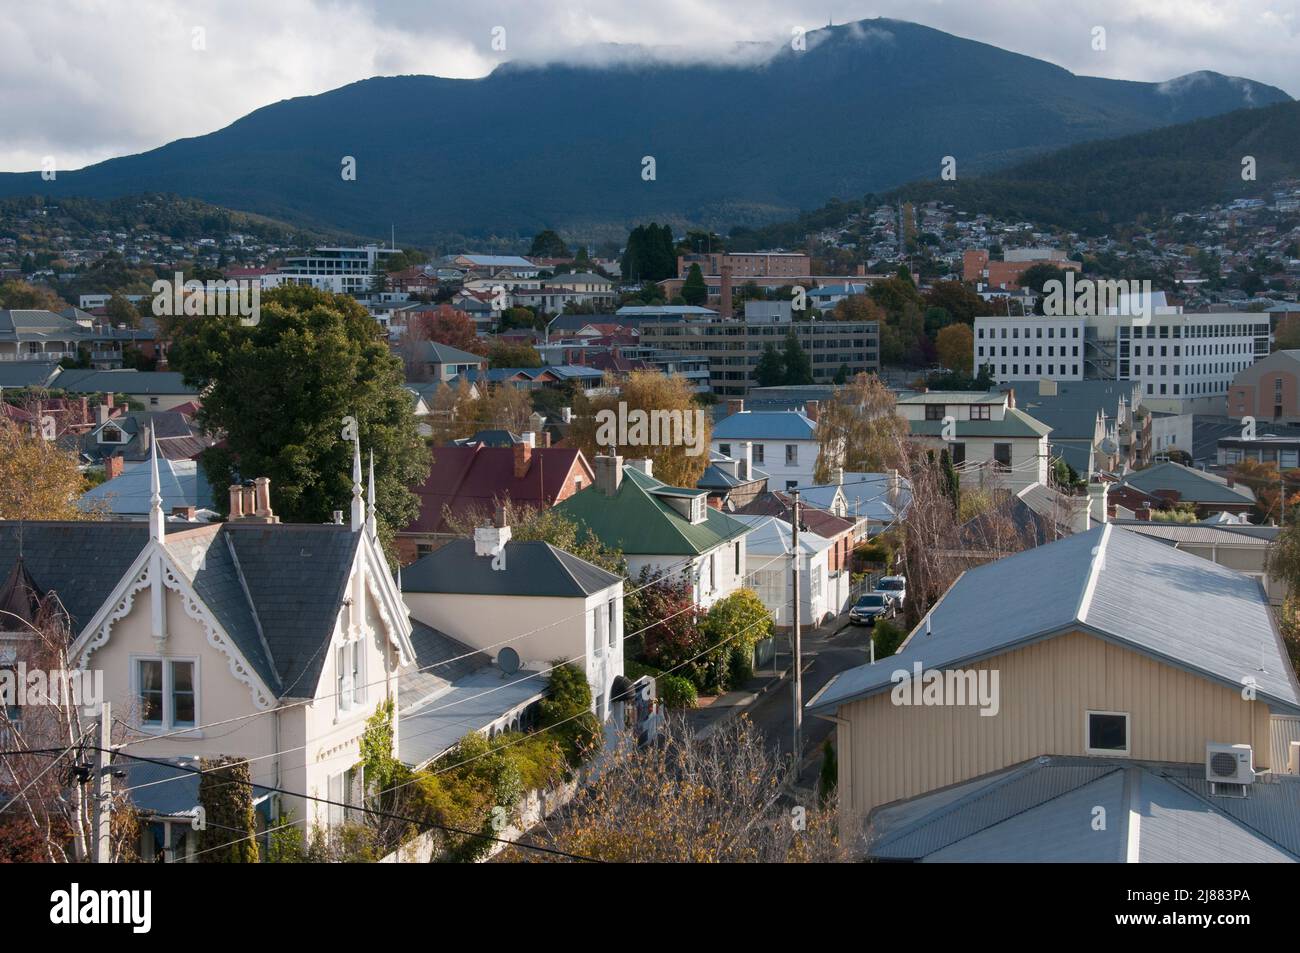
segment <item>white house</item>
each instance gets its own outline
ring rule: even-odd
[[[817,401],[810,401],[804,411],[751,411],[743,409],[743,401],[735,400],[728,403],[735,411],[714,426],[711,438],[711,450],[732,458],[743,444],[750,444],[751,464],[769,474],[769,489],[780,490],[811,483],[820,448],[817,437]]]
[[[1016,492],[1034,483],[1047,484],[1049,457],[1048,438],[1051,428],[1016,408],[1012,393],[997,391],[981,392],[931,391],[898,398],[897,410],[908,422],[911,435],[919,442],[936,450],[948,449],[964,488],[993,484]]]
[[[789,558],[793,550],[792,528],[790,523],[773,516],[750,516],[739,514],[735,517],[753,528],[747,539],[746,573],[750,576],[750,585],[773,615],[778,628],[790,628],[793,624],[793,583]],[[801,625],[818,625],[825,618],[839,610],[833,603],[835,597],[829,590],[829,555],[833,545],[831,541],[806,530],[799,532]]]

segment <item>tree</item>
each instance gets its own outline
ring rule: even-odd
[[[827,802],[832,798],[836,790],[838,781],[838,767],[835,749],[829,736],[823,741],[822,752],[822,763],[819,778],[818,790],[819,804],[824,807]]]
[[[352,492],[353,431],[366,455],[373,450],[377,485],[377,511],[384,539],[413,521],[420,505],[409,487],[421,484],[428,475],[429,453],[418,433],[400,362],[389,350],[377,324],[354,299],[303,287],[282,287],[262,295],[260,322],[250,327],[234,317],[212,316],[195,318],[181,326],[170,352],[171,363],[205,393],[199,421],[210,431],[226,434],[225,445],[206,450],[200,462],[212,487],[227,487],[238,477],[269,477],[274,509],[286,522],[327,523],[335,509],[346,508]],[[224,494],[217,493],[218,506],[225,506]]]
[[[711,418],[698,403],[685,378],[664,375],[656,371],[631,371],[618,394],[605,394],[591,398],[576,393],[574,404],[575,417],[567,440],[590,460],[596,455],[614,452],[627,458],[650,458],[655,477],[672,486],[693,487],[708,465],[708,449]],[[620,418],[627,421],[625,429],[616,426]]]
[[[747,716],[730,719],[702,741],[682,716],[670,716],[659,743],[639,747],[629,732],[622,733],[596,772],[565,810],[552,815],[533,833],[539,844],[607,862],[632,863],[826,862],[846,859],[838,840],[837,813],[833,802],[820,809],[809,807],[804,824],[798,830],[781,795],[789,774],[789,760],[774,752]],[[533,862],[555,861],[555,856],[509,848],[506,859]]]
[[[996,307],[985,300],[969,286],[960,281],[935,281],[924,294],[924,299],[927,306],[941,308],[950,315],[953,320],[972,325],[974,317],[996,314]]]
[[[904,467],[906,463],[905,440],[908,430],[907,422],[897,413],[894,395],[875,375],[860,373],[847,384],[837,389],[833,397],[822,406],[817,429],[820,450],[813,478],[819,483],[831,483],[836,468],[859,472],[883,472]]]
[[[660,226],[653,222],[647,225],[638,226],[630,233],[621,264],[621,273],[625,280],[633,282],[657,282],[676,275],[676,255],[671,228],[667,224]]]
[[[83,510],[76,505],[79,498],[89,487],[79,469],[76,457],[60,448],[57,443],[40,437],[41,413],[19,412],[32,423],[18,423],[0,411],[0,520],[82,520],[95,518],[96,513]]]
[[[681,295],[687,305],[703,306],[707,300],[707,288],[702,272],[698,263],[692,263],[687,276],[682,286]]]
[[[1286,514],[1282,513],[1279,504],[1283,482],[1288,486],[1285,506],[1287,513],[1300,502],[1300,483],[1296,480],[1300,473],[1294,470],[1281,474],[1276,463],[1245,459],[1230,468],[1232,478],[1250,489],[1255,497],[1254,515],[1257,521],[1263,523],[1272,520],[1281,520]]]
[[[25,309],[59,311],[65,310],[69,306],[53,291],[43,286],[33,285],[23,281],[13,280],[0,284],[0,310],[7,309],[21,310]]]
[[[543,366],[542,358],[536,349],[530,345],[497,339],[489,345],[487,355],[490,367],[494,368],[538,368]]]
[[[197,856],[205,863],[255,863],[259,860],[251,772],[247,760],[224,759],[202,759],[200,763],[199,801],[206,814],[206,825],[199,831]]]
[[[887,315],[883,308],[871,298],[865,295],[849,295],[836,303],[830,315],[834,320],[851,321],[872,321],[885,322]]]
[[[529,253],[529,257],[535,257],[557,259],[566,259],[570,257],[570,252],[566,244],[556,232],[550,229],[546,229],[536,234],[532,241]]]
[[[701,632],[710,649],[709,655],[700,660],[701,667],[707,667],[711,678],[704,688],[735,689],[748,680],[752,670],[753,648],[758,641],[771,637],[774,627],[772,615],[752,589],[741,589],[713,604],[701,624]]]
[[[970,326],[963,323],[956,323],[940,329],[937,336],[936,347],[940,363],[951,371],[968,375],[973,371],[974,337]]]
[[[811,359],[802,347],[793,329],[788,332],[783,349],[783,360],[785,372],[783,384],[792,386],[813,384],[812,364]]]
[[[478,337],[474,323],[468,313],[455,308],[445,303],[431,312],[421,311],[408,323],[408,334],[413,327],[426,340],[475,353],[481,353],[483,346],[482,339]]]
[[[638,577],[636,599],[625,603],[624,618],[626,636],[625,653],[632,653],[635,659],[661,670],[673,669],[675,674],[688,678],[699,687],[707,683],[708,664],[698,665],[692,660],[708,648],[702,635],[689,581],[677,575],[652,574],[646,566]]]
[[[134,328],[138,326],[140,319],[140,314],[134,305],[122,295],[115,293],[106,304],[105,311],[110,321],[114,326],[123,325]]]
[[[1045,302],[1045,287],[1049,281],[1060,281],[1063,289],[1065,278],[1065,271],[1061,267],[1046,263],[1040,263],[1031,266],[1021,274],[1018,283],[1022,289],[1038,292],[1039,299],[1036,306],[1036,313],[1043,314]]]
[[[785,365],[781,354],[771,341],[765,343],[759,360],[753,372],[756,385],[760,387],[779,386],[785,382]]]

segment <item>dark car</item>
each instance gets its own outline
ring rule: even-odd
[[[861,625],[873,625],[879,619],[892,617],[896,611],[893,601],[880,592],[864,594],[850,610],[850,623]]]

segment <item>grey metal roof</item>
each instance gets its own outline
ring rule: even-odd
[[[171,764],[134,761],[123,758],[117,765],[125,770],[124,788],[129,789],[129,797],[136,810],[149,817],[166,817],[183,818],[195,816],[199,805],[199,784],[202,776],[195,772],[202,767],[196,758],[171,758]],[[257,784],[252,787],[255,806],[262,803],[273,793]]]
[[[1239,689],[1245,677],[1254,678],[1261,699],[1290,712],[1300,712],[1300,690],[1270,612],[1267,598],[1257,580],[1144,536],[1105,525],[971,569],[954,584],[913,631],[897,655],[838,674],[808,704],[809,710],[828,711],[852,700],[887,690],[894,684],[892,673],[919,663],[928,670],[958,667],[1042,639],[1081,629],[1169,664]]]
[[[47,387],[59,370],[59,365],[55,364],[26,361],[14,361],[0,364],[0,388]]]
[[[151,489],[151,468],[146,464],[140,463],[127,469],[120,475],[93,488],[81,496],[79,505],[86,509],[100,503],[115,515],[146,517],[150,511]],[[163,509],[165,513],[178,506],[213,507],[213,494],[206,478],[195,461],[185,460],[178,461],[160,457],[158,467]]]
[[[1165,462],[1134,472],[1125,478],[1123,482],[1151,495],[1164,489],[1179,492],[1181,501],[1209,504],[1250,504],[1254,502],[1254,494],[1246,486],[1239,484],[1230,487],[1224,477],[1171,462]]]
[[[1204,522],[1187,524],[1156,521],[1128,520],[1114,520],[1114,524],[1126,530],[1177,543],[1216,545],[1266,547],[1279,531],[1277,527],[1250,527],[1256,529],[1271,531],[1271,535],[1235,532],[1223,525],[1208,525]]]
[[[172,396],[197,396],[198,389],[184,383],[183,375],[177,372],[148,372],[132,370],[98,370],[74,369],[63,371],[54,379],[53,387],[73,393],[103,393],[152,394]]]
[[[543,541],[508,542],[505,548],[505,568],[493,570],[491,557],[475,556],[474,541],[461,539],[450,542],[401,570],[402,590],[412,592],[541,597],[585,597],[622,583],[622,578]]]
[[[493,665],[456,679],[441,693],[431,698],[421,708],[401,716],[398,740],[400,759],[407,764],[422,765],[443,754],[456,745],[465,735],[482,730],[511,710],[543,696],[547,687],[547,677],[544,673],[523,671],[507,676]]]
[[[1138,762],[1119,759],[1047,756],[873,812],[866,834],[871,859],[940,862],[1126,862],[1134,852],[1139,863],[1296,862],[1300,839],[1300,778],[1269,776],[1251,786],[1248,797],[1211,797],[1202,766]],[[1102,830],[1092,828],[1095,808],[1104,807],[1108,824]]]

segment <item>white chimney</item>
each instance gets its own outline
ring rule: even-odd
[[[561,419],[563,423],[568,424],[572,422],[572,411],[571,407],[561,407]]]
[[[738,444],[738,459],[741,464],[740,471],[738,474],[738,479],[753,480],[752,453],[753,446],[752,442],[747,441]]]
[[[512,533],[510,526],[506,525],[504,507],[498,506],[495,513],[495,518],[492,525],[477,527],[474,533],[475,555],[481,557],[495,557],[504,550],[505,545],[510,541]]]
[[[615,455],[603,455],[597,454],[593,460],[594,480],[594,486],[601,492],[611,497],[617,494],[620,488],[623,477],[623,457]]]
[[[653,476],[652,467],[652,460],[649,458],[640,458],[626,461],[626,465],[643,473],[648,476]]]
[[[1108,484],[1102,482],[1088,483],[1089,509],[1089,515],[1090,521],[1100,524],[1108,523],[1107,498]]]

